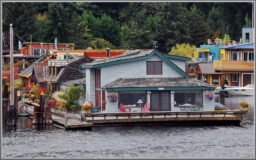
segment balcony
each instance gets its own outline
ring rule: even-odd
[[[213,65],[215,70],[224,71],[253,71],[254,69],[254,64],[253,62],[237,61],[220,60],[217,60],[213,62]]]

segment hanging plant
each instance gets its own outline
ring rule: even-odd
[[[107,96],[109,101],[112,102],[117,102],[118,98],[118,96],[114,93],[112,93]]]
[[[206,92],[205,96],[209,101],[213,100],[213,93],[208,91],[209,92]]]

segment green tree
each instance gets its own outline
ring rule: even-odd
[[[77,100],[84,94],[84,90],[81,87],[77,86],[70,86],[64,90],[64,94],[58,96],[61,98],[66,100],[70,103],[74,103]]]
[[[207,22],[204,21],[204,17],[199,9],[194,5],[188,13],[188,23],[187,21],[188,27],[188,33],[190,38],[189,42],[194,45],[199,46],[202,44],[206,43],[207,39],[210,35],[210,30]]]
[[[248,15],[248,13],[245,17],[245,23],[244,27],[251,27],[252,26],[252,22]]]
[[[116,47],[108,41],[101,38],[95,38],[88,43],[89,47],[92,47],[94,49],[106,49],[107,47],[113,49]]]
[[[189,57],[192,57],[195,50],[196,50],[196,46],[188,44],[182,43],[184,44],[177,44],[173,47],[172,48],[170,52],[168,53],[174,55]]]

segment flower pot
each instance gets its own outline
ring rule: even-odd
[[[248,111],[249,109],[249,107],[241,107],[240,105],[240,110],[244,111]]]

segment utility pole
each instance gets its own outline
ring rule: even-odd
[[[14,67],[13,50],[13,27],[11,23],[10,25],[10,102],[8,110],[9,116],[8,115],[9,120],[8,123],[7,121],[8,125],[15,125],[16,113],[14,101]]]

